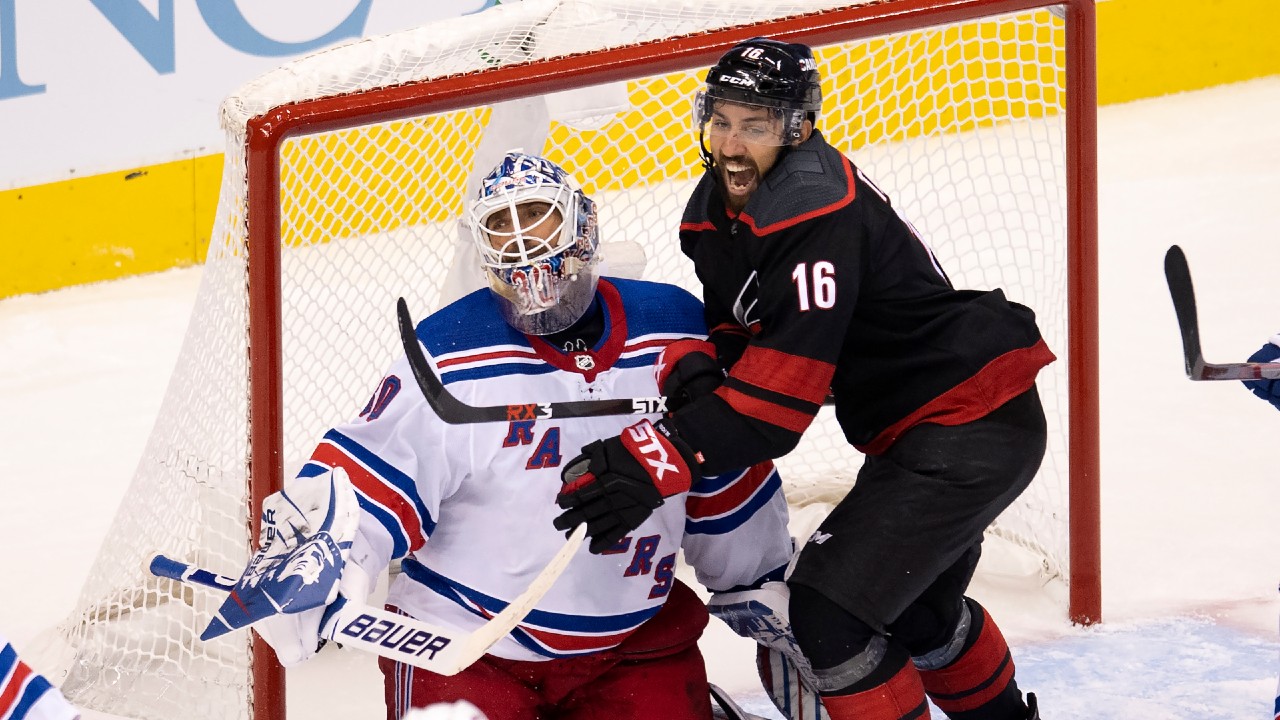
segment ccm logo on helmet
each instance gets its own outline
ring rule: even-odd
[[[734,75],[721,75],[718,81],[741,86],[751,86],[755,84],[751,79],[739,77]]]

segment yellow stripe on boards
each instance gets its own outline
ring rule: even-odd
[[[1108,0],[1097,5],[1098,31],[1099,103],[1111,104],[1199,89],[1271,75],[1280,74],[1280,39],[1276,33],[1280,23],[1280,0]]]
[[[180,161],[0,192],[0,256],[5,257],[0,275],[0,297],[37,292],[195,264],[204,260],[215,211],[222,168],[222,155],[212,155]]]

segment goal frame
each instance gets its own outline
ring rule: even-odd
[[[865,4],[593,52],[505,66],[334,97],[287,103],[248,120],[246,140],[248,254],[247,259],[250,416],[248,465],[251,538],[257,538],[261,500],[281,487],[285,472],[281,267],[281,145],[291,137],[511,100],[569,89],[710,65],[735,43],[759,35],[814,45],[864,39],[1003,14],[1059,6],[1065,11],[1066,168],[1069,314],[1068,318],[1070,567],[1069,614],[1071,621],[1088,625],[1101,621],[1100,480],[1098,365],[1096,26],[1094,0],[882,0]],[[268,646],[255,638],[252,648],[254,717],[285,718],[285,674]]]

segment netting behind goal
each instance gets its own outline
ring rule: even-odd
[[[990,532],[1039,556],[1045,575],[1067,579],[1095,604],[1071,608],[1078,618],[1096,618],[1096,566],[1071,563],[1068,488],[1096,492],[1095,300],[1092,289],[1093,213],[1092,137],[1091,4],[1074,0],[1050,8],[1025,0],[886,0],[839,7],[817,2],[772,3],[634,0],[534,0],[318,53],[249,83],[222,107],[228,139],[217,221],[191,323],[152,438],[74,614],[60,631],[66,647],[65,691],[79,704],[132,717],[278,717],[282,712],[270,662],[256,662],[248,633],[234,633],[209,644],[196,640],[221,596],[150,577],[141,567],[159,551],[225,574],[237,574],[248,558],[255,503],[301,465],[324,429],[358,413],[400,348],[394,317],[395,299],[403,295],[418,318],[478,284],[474,258],[459,240],[458,220],[473,179],[513,146],[544,154],[567,169],[599,203],[606,271],[675,283],[700,294],[690,263],[679,253],[675,227],[700,167],[689,105],[706,67],[734,42],[761,33],[814,44],[823,78],[824,108],[817,126],[879,186],[926,239],[957,286],[996,289],[1036,310],[1046,340],[1059,358],[1038,381],[1052,430],[1048,455],[1034,484]],[[779,462],[793,506],[839,500],[861,465],[825,409],[796,451]]]

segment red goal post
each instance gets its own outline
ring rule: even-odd
[[[997,521],[992,533],[1042,557],[1045,574],[1068,579],[1070,619],[1087,624],[1101,619],[1099,519],[1096,107],[1093,0],[871,0],[840,5],[813,0],[756,6],[748,0],[526,0],[469,16],[317,53],[249,83],[223,105],[228,147],[218,218],[193,318],[164,406],[129,497],[158,495],[196,526],[138,530],[138,519],[118,517],[73,617],[62,631],[78,654],[69,678],[72,698],[121,715],[133,705],[108,698],[111,685],[194,682],[193,664],[218,669],[217,691],[252,698],[231,711],[234,699],[211,704],[210,717],[284,717],[284,676],[264,644],[233,639],[213,647],[192,645],[190,625],[207,623],[212,597],[139,576],[131,558],[159,549],[223,573],[246,560],[261,500],[293,474],[324,429],[354,414],[398,351],[393,300],[403,294],[420,317],[448,298],[445,277],[466,263],[454,241],[464,190],[501,107],[534,108],[552,93],[624,87],[632,109],[578,123],[549,120],[542,151],[567,168],[600,203],[603,240],[637,242],[650,257],[642,276],[698,289],[673,234],[690,183],[699,171],[688,107],[700,72],[740,39],[763,35],[814,45],[824,80],[824,109],[817,125],[886,191],[903,214],[921,229],[957,286],[1000,287],[1035,309],[1058,361],[1042,375],[1041,389],[1054,433],[1045,467],[1022,505]],[[857,468],[830,416],[820,416],[800,450],[780,464],[794,502],[832,502]],[[561,36],[554,36],[558,14],[571,20]],[[113,630],[89,619],[115,619]]]

